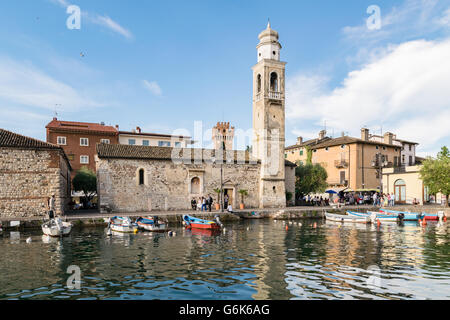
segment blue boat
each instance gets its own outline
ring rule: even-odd
[[[136,221],[137,224],[139,228],[145,230],[155,232],[164,232],[169,230],[168,227],[168,222],[167,220],[163,220],[158,217],[146,217],[148,218],[143,217],[139,217]]]
[[[223,226],[222,225],[217,215],[215,221],[206,220],[194,217],[187,215],[183,215],[183,220],[186,226],[186,228],[209,229],[219,229]]]
[[[415,213],[404,211],[399,211],[384,209],[383,208],[379,211],[394,214],[400,214],[400,213],[407,215],[413,214],[417,215],[418,219],[422,219],[434,221],[438,221],[439,220],[439,216],[438,214],[424,213],[426,212],[420,213]]]
[[[399,215],[403,215],[403,221],[416,221],[420,218],[420,214],[407,212],[403,213],[404,212],[398,213],[389,213],[375,212],[361,213],[357,212],[347,211],[348,216],[349,215],[358,216],[369,216],[373,214],[376,214],[376,219],[378,219],[381,221],[396,221],[399,219]]]

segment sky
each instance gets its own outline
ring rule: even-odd
[[[256,47],[259,33],[265,29],[269,18],[273,29],[279,33],[282,46],[281,59],[286,62],[286,146],[294,144],[298,136],[308,139],[316,138],[320,130],[327,128],[328,135],[336,137],[343,133],[359,138],[361,127],[367,127],[374,134],[393,132],[398,138],[419,143],[418,156],[435,156],[443,145],[450,145],[450,0],[401,0],[291,1],[239,0],[153,1],[65,0],[5,0],[0,3],[0,128],[45,140],[45,126],[56,114],[59,120],[95,122],[121,126],[120,130],[130,130],[138,126],[147,132],[188,134],[199,140],[194,127],[201,121],[201,143],[209,144],[212,127],[219,121],[229,122],[237,129],[248,131],[252,125],[252,66],[256,64]],[[72,12],[66,13],[70,4],[81,8],[80,29],[69,29],[66,23]],[[374,5],[380,9],[379,19],[373,20],[374,12],[367,9]],[[377,28],[372,28],[370,22],[380,22]]]

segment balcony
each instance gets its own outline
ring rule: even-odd
[[[282,93],[280,92],[269,91],[269,93],[268,98],[274,100],[282,100]]]
[[[347,187],[348,185],[348,180],[328,180],[327,182],[329,186],[337,186],[335,187],[342,186]]]
[[[347,168],[349,166],[349,162],[347,160],[343,159],[339,160],[335,160],[335,167],[338,168]]]

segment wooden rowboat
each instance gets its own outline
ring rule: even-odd
[[[186,227],[186,228],[209,229],[219,229],[223,226],[222,225],[217,215],[215,221],[206,220],[194,217],[187,215],[183,215],[183,221]]]
[[[163,220],[157,217],[151,217],[145,218],[143,217],[139,217],[136,221],[136,223],[140,229],[153,232],[164,232],[169,230],[168,227],[168,222],[167,220]]]
[[[366,224],[371,223],[371,220],[369,216],[363,217],[354,216],[346,215],[334,214],[326,212],[325,211],[325,216],[327,220],[338,222],[358,223]]]
[[[123,233],[137,233],[138,229],[138,225],[135,223],[133,223],[129,217],[120,217],[116,216],[110,219],[110,221],[109,226],[110,230]]]

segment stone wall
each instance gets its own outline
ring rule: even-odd
[[[220,188],[221,170],[219,165],[207,163],[195,164],[176,164],[169,160],[139,160],[117,159],[97,159],[97,171],[99,202],[102,212],[108,207],[115,212],[148,212],[154,210],[182,210],[191,208],[190,199],[210,195],[217,201],[217,195],[213,190]],[[222,164],[224,188],[233,190],[233,208],[238,207],[240,200],[238,191],[243,188],[249,192],[244,201],[247,208],[253,208],[258,207],[259,203],[258,195],[260,168],[259,164]],[[144,170],[145,181],[143,185],[139,185],[139,173],[140,169]],[[194,185],[192,181],[199,181],[199,185]]]
[[[286,192],[290,192],[292,194],[292,198],[288,204],[291,205],[295,205],[295,167],[286,167],[285,170],[285,180]]]
[[[47,197],[56,194],[56,214],[62,214],[70,198],[68,196],[69,174],[67,163],[62,156],[61,151],[57,150],[37,150],[5,148],[0,148],[0,217],[21,217],[44,216],[47,214]]]

